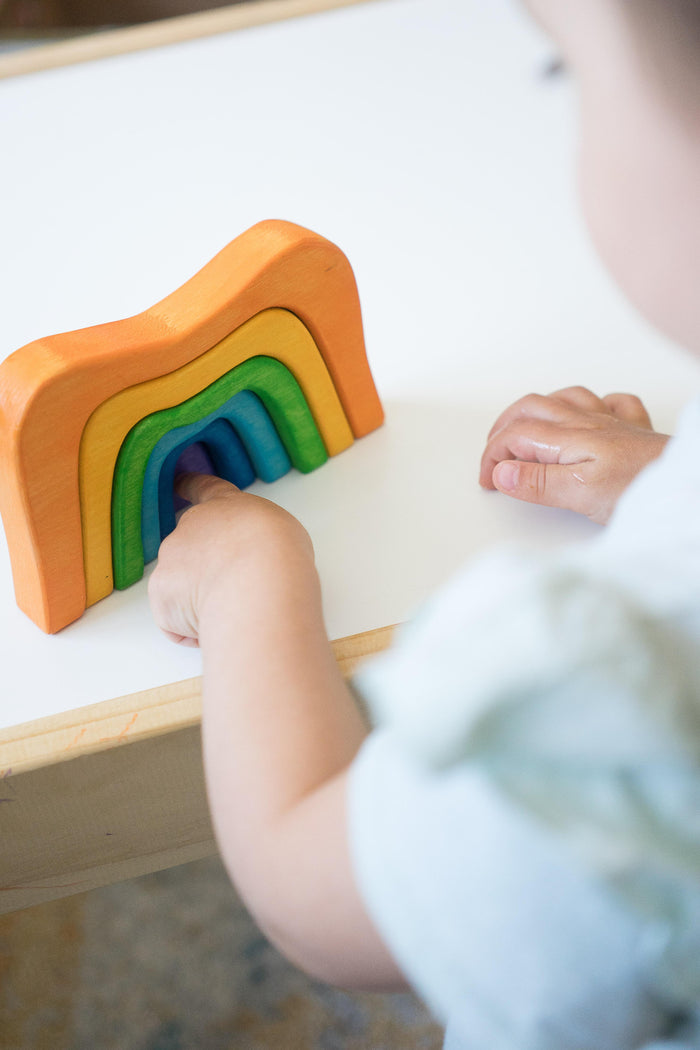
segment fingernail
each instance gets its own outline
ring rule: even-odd
[[[497,487],[502,490],[512,490],[516,488],[519,481],[520,467],[518,463],[512,462],[502,462],[496,467],[494,472],[495,476],[494,480]]]

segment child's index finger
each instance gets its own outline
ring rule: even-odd
[[[176,479],[175,488],[178,495],[191,504],[199,504],[212,499],[240,491],[231,483],[213,475],[194,473],[184,473]]]

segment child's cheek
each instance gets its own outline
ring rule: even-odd
[[[684,143],[650,114],[636,121],[633,113],[628,113],[629,119],[617,121],[597,108],[595,115],[582,121],[578,168],[580,198],[585,221],[598,255],[629,301],[659,330],[682,345],[700,353],[700,312],[697,308],[697,289],[700,285],[700,253],[696,252],[700,236],[700,146],[694,163],[688,156]]]
[[[659,202],[658,193],[637,143],[634,130],[611,118],[596,107],[596,112],[583,122],[578,167],[579,188],[583,215],[593,243],[603,263],[622,291],[635,307],[656,324],[663,326],[664,318],[659,316],[658,285],[655,276],[660,245],[657,230]]]
[[[578,159],[578,186],[584,220],[598,255],[615,280],[627,291],[631,263],[629,229],[632,224],[629,212],[629,201],[625,199],[625,186],[628,181],[616,160],[613,147],[604,141],[600,131],[589,124],[583,126]]]

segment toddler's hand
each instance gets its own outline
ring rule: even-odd
[[[481,463],[480,484],[525,501],[574,510],[599,523],[607,522],[621,493],[640,471],[662,452],[669,437],[653,430],[648,414],[639,398],[628,394],[610,394],[601,399],[584,387],[570,387],[546,396],[531,394],[517,401],[502,413],[490,431]]]
[[[258,591],[269,585],[278,586],[288,567],[301,560],[313,571],[313,549],[309,536],[297,520],[281,508],[266,499],[242,492],[231,484],[216,477],[186,473],[177,483],[177,493],[193,505],[182,514],[176,529],[161,544],[157,566],[149,581],[149,597],[155,621],[168,637],[181,645],[198,646],[202,611],[218,597],[222,608],[244,604],[251,587]]]

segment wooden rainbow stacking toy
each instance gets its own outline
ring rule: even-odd
[[[174,527],[173,482],[177,461],[186,449],[199,445],[219,474],[244,488],[256,477],[272,482],[292,467],[309,472],[381,424],[384,416],[366,358],[358,293],[349,261],[335,245],[306,229],[283,221],[266,221],[240,235],[183,286],[146,312],[128,319],[40,339],[13,353],[0,367],[0,508],[8,541],[17,603],[44,632],[55,633],[81,616],[87,606],[141,578],[145,563],[155,557],[161,539]]]

